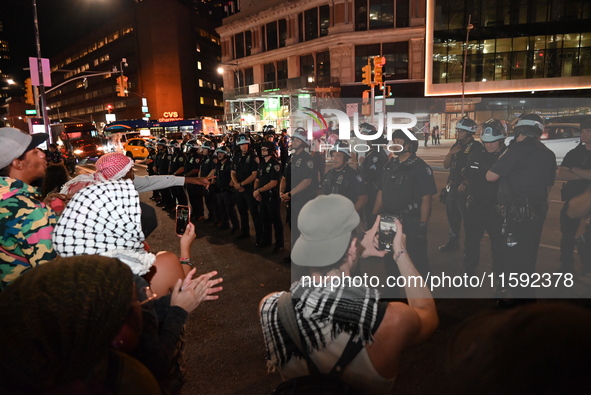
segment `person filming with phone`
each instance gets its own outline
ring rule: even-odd
[[[377,236],[380,217],[365,235],[358,233],[360,218],[351,201],[342,195],[332,194],[317,197],[306,204],[300,213],[298,222],[301,234],[292,248],[292,262],[307,273],[291,285],[290,292],[271,293],[262,300],[259,309],[269,368],[280,372],[284,380],[289,380],[276,389],[276,393],[287,393],[296,386],[301,391],[316,383],[316,393],[344,393],[345,387],[352,388],[359,393],[390,393],[399,368],[403,351],[409,347],[426,341],[437,328],[438,320],[435,304],[429,289],[421,284],[405,287],[408,303],[380,301],[378,290],[364,285],[352,287],[345,282],[335,287],[320,285],[325,276],[353,276],[360,274],[358,259],[373,256],[393,255],[402,276],[419,276],[406,250],[406,239],[402,222],[395,220],[397,232],[392,241],[393,252],[379,251]],[[335,377],[341,388],[336,392],[327,392],[335,389]],[[313,278],[312,285],[305,280]],[[309,376],[315,372],[321,374]]]

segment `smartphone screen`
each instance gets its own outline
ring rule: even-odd
[[[185,232],[187,226],[190,219],[190,208],[187,206],[178,205],[176,208],[176,235],[183,235]]]
[[[382,215],[380,221],[379,228],[378,245],[378,249],[393,252],[393,240],[396,234],[397,230],[396,226],[395,221],[397,217],[389,215]]]

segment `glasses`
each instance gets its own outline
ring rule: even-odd
[[[270,149],[263,147],[262,146],[261,151],[267,151]]]
[[[157,298],[157,294],[153,292],[149,286],[141,289],[138,296],[138,299],[143,299],[138,305],[142,305],[151,301]]]

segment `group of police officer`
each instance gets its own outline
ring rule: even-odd
[[[237,134],[223,146],[216,147],[213,141],[157,141],[157,150],[151,153],[148,168],[149,174],[169,174],[191,176],[216,175],[210,189],[189,185],[187,190],[193,212],[192,219],[216,223],[220,229],[230,229],[236,240],[250,239],[249,213],[254,227],[256,248],[264,248],[274,243],[274,252],[284,251],[284,239],[280,208],[283,201],[287,207],[287,222],[291,229],[292,244],[299,235],[297,221],[301,208],[320,191],[324,194],[338,193],[350,199],[364,219],[366,228],[371,228],[378,214],[398,217],[404,225],[408,251],[420,273],[425,276],[429,270],[427,227],[431,213],[433,197],[437,192],[432,169],[417,154],[418,142],[409,131],[395,130],[391,141],[398,149],[391,152],[383,147],[389,142],[381,135],[360,159],[358,168],[353,168],[349,162],[355,150],[347,141],[337,141],[329,147],[332,166],[318,185],[316,163],[309,151],[311,143],[304,128],[296,128],[289,137],[284,130],[277,145],[274,130],[266,134],[262,142],[255,142],[248,133]],[[460,249],[460,232],[463,224],[465,233],[463,266],[467,274],[474,274],[479,264],[480,244],[485,231],[490,237],[494,273],[500,274],[506,271],[533,274],[542,230],[548,207],[548,193],[555,180],[555,155],[539,141],[544,129],[544,121],[537,114],[525,114],[517,120],[513,142],[507,147],[505,125],[493,118],[480,125],[466,116],[456,123],[456,141],[444,159],[444,167],[450,169],[448,181],[440,196],[445,205],[450,228],[448,241],[438,249],[442,252]],[[561,259],[566,269],[572,269],[574,241],[577,225],[561,214],[563,233]],[[572,168],[591,169],[590,150],[579,147],[565,158],[563,174]],[[166,210],[178,204],[187,204],[187,198],[181,187],[158,191],[155,197]],[[533,290],[527,287],[512,289],[512,296],[499,284],[497,288],[498,297],[533,298]],[[361,133],[379,135],[373,124],[360,124]],[[386,271],[391,275],[397,275],[395,262],[386,262]],[[572,180],[579,190],[584,187],[581,175],[572,175]],[[479,129],[482,143],[473,138]],[[205,220],[203,200],[209,215]]]

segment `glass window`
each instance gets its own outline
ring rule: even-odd
[[[288,78],[288,71],[287,60],[282,60],[277,62],[277,80],[284,80]]]
[[[307,41],[313,39],[318,38],[318,8],[314,8],[304,12],[304,17],[305,35],[304,39]]]
[[[582,33],[581,36],[580,46],[583,47],[591,47],[591,33]]]
[[[269,63],[264,65],[264,82],[275,82],[276,80],[275,66],[274,63]]]
[[[512,52],[511,72],[510,77],[512,79],[522,79],[526,78],[527,66],[528,62],[527,61],[528,54],[525,50],[521,52]]]
[[[252,33],[249,29],[249,31],[244,32],[245,38],[245,54],[246,56],[250,56],[251,55],[252,43]]]
[[[266,24],[266,38],[267,42],[266,49],[269,50],[277,49],[278,47],[278,37],[277,22],[273,22]]]
[[[529,37],[519,37],[517,38],[513,38],[513,43],[512,50],[515,51],[526,51],[530,48],[528,48],[529,44]]]
[[[330,78],[330,55],[329,51],[324,51],[326,52],[321,52],[316,54],[316,67],[318,80],[319,82]]]
[[[407,27],[410,25],[409,20],[409,0],[396,0],[396,27],[400,28],[403,27]]]
[[[402,42],[388,43],[382,44],[382,52],[384,57],[386,57],[386,63],[383,70],[384,79],[389,80],[408,79],[408,41]]]
[[[239,33],[234,36],[234,41],[235,53],[234,55],[236,59],[245,57],[244,44],[244,33]]]
[[[509,38],[505,38],[507,39],[497,39],[496,48],[496,52],[507,52],[511,51],[511,41],[513,41]]]
[[[300,75],[303,76],[314,76],[314,59],[312,55],[307,55],[305,56],[300,56]]]
[[[253,68],[248,68],[244,70],[245,84],[246,86],[254,84],[254,79]]]
[[[390,28],[394,27],[393,2],[390,0],[369,0],[369,29],[377,29]]]
[[[355,30],[360,31],[367,30],[367,0],[355,0]]]
[[[563,47],[566,48],[575,48],[579,47],[580,39],[580,34],[564,34],[563,37]]]
[[[285,47],[287,38],[287,23],[285,19],[282,19],[278,21],[279,27],[279,47]]]
[[[330,23],[330,10],[328,5],[324,5],[319,7],[320,21],[319,28],[320,26],[320,37],[323,37],[328,35],[328,30]]]

